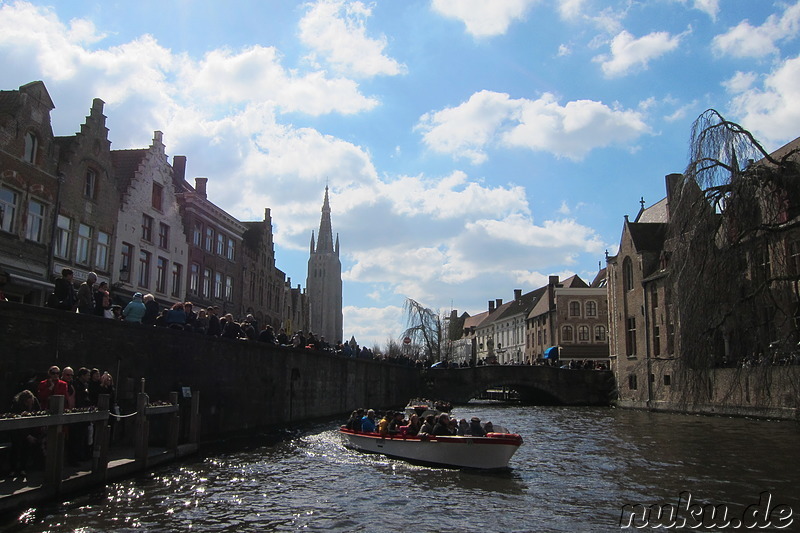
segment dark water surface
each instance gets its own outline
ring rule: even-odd
[[[678,503],[679,493],[686,491],[704,504],[727,505],[732,516],[741,516],[746,506],[758,503],[761,492],[770,492],[773,505],[786,504],[794,510],[793,523],[781,531],[800,531],[800,432],[796,423],[652,413],[600,408],[520,407],[477,403],[455,410],[458,417],[475,415],[508,427],[526,438],[507,471],[486,473],[415,466],[380,456],[362,454],[343,447],[334,428],[340,421],[305,426],[286,433],[285,438],[275,444],[221,452],[164,468],[52,506],[28,510],[12,523],[0,523],[0,531],[35,532],[299,531],[427,532],[454,531],[524,532],[545,531],[570,532],[619,531],[622,504]]]

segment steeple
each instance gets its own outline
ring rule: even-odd
[[[331,221],[331,211],[329,203],[328,190],[328,185],[325,189],[324,199],[316,249],[316,253],[320,254],[325,253],[334,253],[333,235]],[[311,253],[314,253],[313,248]]]

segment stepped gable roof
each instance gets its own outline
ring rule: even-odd
[[[123,150],[113,150],[110,152],[114,173],[121,191],[127,190],[134,175],[149,149],[127,149]]]
[[[641,209],[634,222],[639,223],[666,223],[669,221],[668,210],[668,203],[666,197],[655,204],[647,208]]]
[[[628,230],[635,248],[639,252],[657,252],[663,249],[665,239],[667,230],[667,224],[655,223],[634,223],[627,223]]]

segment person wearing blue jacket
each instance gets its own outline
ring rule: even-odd
[[[125,321],[130,322],[141,323],[141,322],[146,310],[143,300],[142,293],[136,291],[130,303],[123,309],[122,314]]]

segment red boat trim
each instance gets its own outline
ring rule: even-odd
[[[514,445],[518,446],[522,444],[523,440],[521,436],[517,434],[495,433],[490,433],[485,437],[461,436],[428,436],[424,437],[414,436],[391,435],[382,436],[376,432],[359,432],[342,427],[339,432],[347,434],[375,440],[391,440],[417,442],[438,442],[450,444],[477,444],[500,445]]]

